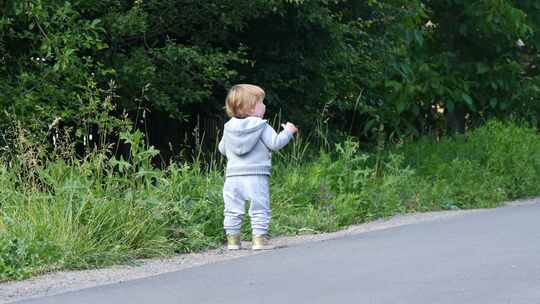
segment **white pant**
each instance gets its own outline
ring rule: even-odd
[[[252,233],[255,235],[267,234],[271,213],[270,209],[269,186],[269,176],[265,175],[249,175],[247,176],[238,176],[226,177],[223,190],[224,206],[224,228],[227,234],[239,234],[245,209],[245,201],[250,201],[249,215],[251,220]]]

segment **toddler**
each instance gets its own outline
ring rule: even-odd
[[[263,118],[266,109],[263,101],[266,93],[258,86],[246,84],[234,85],[229,91],[225,103],[226,111],[230,119],[225,125],[222,139],[219,144],[219,150],[227,159],[225,181],[223,190],[224,206],[224,226],[227,236],[227,249],[232,250],[241,249],[240,230],[243,218],[245,201],[250,201],[249,215],[251,220],[252,236],[252,250],[266,250],[275,248],[270,245],[267,233],[270,219],[269,177],[271,173],[271,151],[279,150],[287,144],[298,130],[295,125],[289,122],[282,124],[283,130],[278,134]]]

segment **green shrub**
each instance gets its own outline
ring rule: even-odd
[[[436,187],[449,187],[448,191],[444,191],[447,197],[452,197],[453,203],[456,207],[483,207],[498,203],[502,200],[534,195],[540,193],[540,156],[537,152],[540,148],[540,140],[536,130],[526,126],[520,126],[514,123],[506,123],[491,121],[481,128],[455,138],[445,138],[439,142],[427,139],[401,147],[397,151],[405,156],[407,164],[416,170],[418,176],[425,176],[430,178],[432,183],[443,183]]]
[[[96,153],[82,160],[37,158],[32,161],[22,158],[5,159],[0,168],[0,280],[19,279],[51,270],[89,268],[131,261],[136,258],[168,255],[174,252],[191,252],[219,246],[224,242],[222,188],[224,179],[222,170],[196,162],[189,164],[172,164],[163,170],[152,168],[150,161],[157,151],[145,146],[142,133],[122,134],[122,138],[131,144],[131,155],[126,159],[108,159],[104,153]],[[462,136],[435,141],[426,139],[390,149],[386,153],[372,154],[361,152],[359,142],[350,139],[336,145],[335,149],[303,162],[300,157],[304,152],[286,150],[277,158],[270,182],[272,217],[270,233],[274,235],[316,233],[338,230],[347,226],[401,213],[453,209],[494,207],[509,199],[540,194],[540,137],[533,128],[491,121],[485,126]],[[242,230],[246,240],[251,236],[247,212]]]

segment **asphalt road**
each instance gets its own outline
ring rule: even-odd
[[[93,303],[158,303],[162,304],[175,303],[236,303],[382,303],[397,304],[401,303],[496,304],[540,304],[540,203],[495,209],[432,222],[424,222],[327,241],[300,245],[219,263],[189,269],[148,278],[83,290],[19,303]]]

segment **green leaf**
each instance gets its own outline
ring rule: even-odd
[[[472,97],[465,93],[462,93],[462,97],[465,102],[471,110],[475,111],[476,109]]]
[[[399,113],[400,113],[404,112],[407,107],[408,103],[406,98],[400,98],[397,102],[397,109]]]

